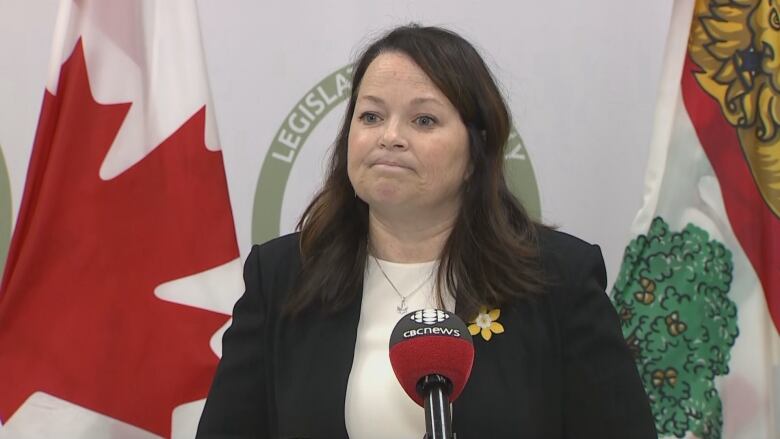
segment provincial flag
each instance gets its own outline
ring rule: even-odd
[[[227,326],[231,307],[242,289],[241,268],[222,158],[207,81],[195,0],[62,0],[56,25],[51,64],[20,209],[0,290],[0,439],[192,438],[221,350],[221,332]]]
[[[650,401],[660,437],[735,438],[780,438],[780,196],[780,4],[764,0],[687,0],[675,2],[648,166],[644,202],[631,228],[635,236],[626,249],[622,267],[611,294]]]

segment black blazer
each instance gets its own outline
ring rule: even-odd
[[[453,405],[453,427],[459,439],[520,438],[644,439],[657,437],[646,395],[620,330],[618,318],[604,291],[606,280],[605,268],[599,248],[564,233],[540,229],[540,247],[543,268],[552,282],[546,293],[537,299],[504,305],[498,320],[506,330],[486,342],[479,335],[474,337],[475,357],[472,374],[459,399]],[[235,305],[232,324],[223,337],[223,352],[198,429],[197,439],[302,438],[347,438],[344,414],[346,388],[351,369],[361,304],[359,299],[337,315],[326,316],[312,312],[294,320],[282,318],[279,309],[300,268],[298,237],[295,233],[253,247],[244,267],[246,292]]]

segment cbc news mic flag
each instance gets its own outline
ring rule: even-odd
[[[243,287],[235,232],[204,62],[195,0],[63,0],[57,20],[50,69],[21,204],[0,291],[0,439],[192,438],[218,360],[221,333],[228,321],[231,306]]]
[[[646,180],[644,203],[631,228],[635,236],[628,246],[612,295],[628,342],[648,394],[660,437],[733,438],[780,438],[780,180],[780,4],[761,0],[675,1]]]

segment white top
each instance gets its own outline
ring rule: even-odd
[[[352,367],[348,382],[345,403],[345,422],[350,439],[421,439],[425,433],[425,420],[423,408],[417,405],[404,391],[396,379],[389,360],[389,341],[392,330],[402,315],[396,310],[402,301],[378,268],[373,257],[369,257],[364,278],[362,304]],[[427,279],[421,289],[405,300],[409,312],[424,308],[438,308],[434,288],[438,261],[409,264],[396,263],[380,260],[380,265],[404,297]],[[454,311],[455,299],[445,294],[445,309]]]

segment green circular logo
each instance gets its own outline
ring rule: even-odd
[[[10,238],[12,214],[12,210],[9,178],[4,158],[2,152],[2,148],[0,145],[0,277],[1,279],[6,259]]]
[[[276,133],[264,160],[257,183],[253,208],[252,231],[253,242],[261,243],[279,236],[282,204],[292,168],[311,133],[329,112],[348,99],[351,93],[351,83],[352,65],[350,64],[330,74],[304,94],[287,116],[285,121]],[[505,170],[510,188],[521,200],[531,216],[536,219],[540,218],[541,207],[537,184],[531,163],[521,137],[513,127],[508,140],[505,161]]]

